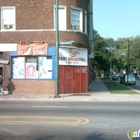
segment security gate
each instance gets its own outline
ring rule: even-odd
[[[88,91],[88,67],[82,66],[59,66],[59,92],[60,94],[69,93],[87,93]]]

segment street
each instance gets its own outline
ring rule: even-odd
[[[136,85],[126,85],[128,86],[139,91],[140,91],[140,80],[136,80]],[[120,83],[120,79],[118,80],[117,80],[114,82]]]
[[[135,89],[139,90],[140,92],[140,81],[138,80],[136,80],[136,85],[128,85]]]
[[[137,131],[140,129],[140,124],[139,126],[140,118],[140,102],[68,102],[62,101],[64,102],[50,101],[46,102],[40,101],[0,101],[0,140],[128,140],[127,132],[131,132],[132,128]]]

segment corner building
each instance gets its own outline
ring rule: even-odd
[[[56,66],[56,30],[55,26],[56,14],[56,1],[54,0],[0,0],[0,16],[1,20],[0,25],[0,74],[2,74],[4,79],[3,86],[5,91],[8,91],[13,94],[55,94]],[[89,69],[90,60],[89,56],[90,56],[91,47],[89,43],[89,12],[90,0],[59,0],[59,7],[58,11],[59,15],[59,78],[59,94],[70,93],[82,93],[88,91],[89,79],[90,67]]]

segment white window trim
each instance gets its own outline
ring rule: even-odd
[[[11,30],[15,30],[16,28],[16,8],[12,6],[8,6],[10,7],[1,7],[1,26],[1,30],[7,31]],[[2,27],[3,23],[2,25],[3,15],[2,14],[3,14],[2,10],[5,9],[10,9],[13,8],[15,13],[14,26],[15,24],[14,28],[10,29],[6,29]]]
[[[83,12],[81,8],[79,8],[71,6],[71,11],[73,9],[81,11],[80,14],[80,30],[76,30],[79,31],[83,32]],[[70,20],[71,22],[71,19]],[[72,23],[71,24],[72,26]],[[72,29],[71,28],[71,30],[72,30]]]
[[[58,29],[61,30],[66,30],[67,28],[67,21],[66,10],[66,6],[62,5],[59,5],[58,10],[59,12],[59,8],[64,8],[65,14],[65,22],[66,20],[65,25],[65,29]],[[53,9],[54,13],[54,29],[56,29],[55,26],[55,18],[56,14],[55,16],[56,13],[55,12],[56,6],[54,6],[54,11]],[[59,19],[58,20],[59,22]]]

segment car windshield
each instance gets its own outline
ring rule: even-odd
[[[128,74],[130,75],[124,75],[127,77],[128,76],[128,78],[135,78],[134,74]]]

